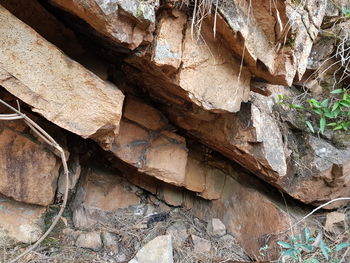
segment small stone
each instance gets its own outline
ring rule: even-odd
[[[126,258],[127,258],[125,254],[123,253],[116,255],[115,258],[116,262],[120,263],[125,262],[126,262]]]
[[[116,235],[112,233],[108,232],[102,232],[101,234],[103,245],[106,250],[115,254],[118,253],[119,249],[118,243],[118,239]]]
[[[184,243],[186,240],[188,236],[187,229],[186,225],[182,222],[175,222],[175,223],[168,227],[166,233],[172,236],[174,247],[181,247]]]
[[[102,247],[102,242],[101,238],[100,233],[95,231],[96,232],[83,233],[79,235],[76,241],[76,246],[78,247],[91,249],[95,251],[99,251]]]
[[[191,235],[194,247],[194,252],[197,253],[206,253],[210,252],[211,248],[211,242],[205,239],[199,237],[195,235]]]
[[[225,226],[220,219],[216,218],[214,218],[208,223],[207,228],[207,232],[210,236],[219,237],[224,236],[226,233],[226,228]]]
[[[163,235],[155,238],[149,242],[138,251],[134,259],[128,262],[130,263],[153,263],[157,262],[162,263],[173,263],[172,240],[170,235]]]

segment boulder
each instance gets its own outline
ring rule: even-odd
[[[80,65],[66,56],[57,48],[48,42],[28,26],[9,13],[6,9],[0,6],[0,43],[2,47],[0,51],[0,85],[33,108],[33,111],[37,112],[53,123],[85,138],[93,138],[99,142],[108,144],[110,139],[118,132],[124,96],[114,85],[103,81]]]
[[[44,222],[43,217],[45,213],[46,208],[34,205],[25,204],[20,202],[14,201],[3,196],[0,196],[0,200],[1,204],[0,209],[0,246],[6,246],[10,243],[13,242],[31,244],[35,242],[40,238],[43,233],[44,229]]]
[[[159,0],[148,1],[136,0],[127,1],[123,0],[112,1],[106,0],[92,0],[82,1],[76,0],[72,1],[62,0],[49,0],[50,3],[80,18],[100,34],[117,43],[130,49],[134,49],[143,44],[152,42],[153,36],[153,32],[155,28],[156,17],[155,13],[159,5]]]
[[[159,236],[150,241],[141,248],[134,257],[135,258],[128,262],[149,263],[159,262],[166,263],[172,263],[174,262],[173,257],[172,244],[172,240],[170,235],[162,235],[164,236]]]
[[[27,203],[36,204],[44,206],[51,204],[54,200],[61,162],[47,146],[45,143],[42,143],[30,133],[30,130],[22,120],[7,122],[0,122],[0,193],[1,193],[18,201]]]

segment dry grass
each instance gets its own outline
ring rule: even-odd
[[[110,213],[104,214],[99,222],[85,231],[95,230],[100,231],[108,231],[117,235],[119,244],[119,254],[125,254],[125,263],[132,259],[138,250],[149,241],[160,235],[166,234],[168,228],[173,224],[179,222],[187,228],[188,237],[182,245],[173,245],[174,261],[178,263],[192,263],[196,262],[207,263],[221,262],[228,259],[240,261],[250,261],[244,251],[237,244],[233,243],[224,242],[217,238],[209,236],[206,231],[206,222],[201,221],[191,215],[190,211],[178,208],[165,212],[161,207],[155,209],[155,213],[166,213],[169,215],[166,220],[152,223],[147,228],[147,217],[140,215],[135,215],[135,209],[121,209],[114,213]],[[30,253],[18,262],[29,263],[60,263],[67,262],[74,263],[97,262],[115,262],[116,255],[103,249],[97,253],[87,249],[78,248],[74,246],[76,236],[68,234],[62,221],[57,228],[34,252]],[[202,254],[198,253],[194,253],[190,233],[211,241],[212,247],[210,253]],[[2,247],[0,251],[0,262],[4,263],[18,255],[24,251],[24,246],[18,245],[14,247]],[[178,241],[174,237],[173,244]],[[143,225],[146,228],[139,228]]]

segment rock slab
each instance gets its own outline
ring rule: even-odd
[[[29,27],[0,6],[0,47],[0,84],[11,93],[26,103],[33,107],[33,111],[38,112],[50,121],[63,128],[86,138],[93,138],[107,144],[110,136],[114,136],[118,131],[124,97],[117,87],[100,79],[95,75],[68,57]]]
[[[137,263],[135,262],[142,263],[152,263],[157,262],[168,263],[172,263],[174,262],[173,258],[172,245],[171,235],[162,235],[164,236],[159,236],[155,238],[149,242],[138,251],[134,259],[128,262],[131,263]]]

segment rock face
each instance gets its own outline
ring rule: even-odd
[[[0,209],[0,246],[6,245],[12,241],[25,243],[30,244],[36,241],[40,238],[43,233],[44,227],[44,223],[43,216],[46,209],[42,207],[20,203],[6,198],[0,195],[0,200],[1,204]]]
[[[209,29],[203,31],[203,41],[197,41],[192,37],[190,24],[187,24],[185,15],[175,11],[172,14],[164,13],[160,23],[159,32],[154,42],[155,49],[151,50],[151,54],[137,55],[131,56],[125,60],[132,68],[126,64],[123,69],[129,77],[128,78],[135,83],[141,84],[146,87],[152,96],[156,96],[183,106],[185,102],[191,102],[207,110],[215,112],[239,112],[241,101],[247,101],[249,94],[249,90],[250,74],[245,67],[240,68],[239,61],[233,57],[229,50],[223,45],[218,45],[212,34],[208,33]],[[184,30],[184,35],[177,35]],[[151,61],[146,58],[151,56]]]
[[[0,59],[0,85],[19,98],[33,107],[33,111],[37,112],[57,125],[85,138],[93,138],[104,143],[109,143],[109,138],[118,132],[124,95],[113,85],[103,81],[77,63],[66,56],[59,50],[40,36],[33,30],[13,16],[4,8],[0,6],[0,21],[1,25],[0,32],[1,44]]]
[[[55,155],[34,137],[30,135],[29,130],[22,121],[16,121],[12,122],[4,122],[0,123],[0,191],[1,193],[18,201],[34,204],[43,205],[48,205],[53,202],[56,190],[57,181],[59,173],[60,161],[56,159]]]
[[[108,0],[94,0],[82,1],[76,0],[72,1],[68,0],[50,0],[51,3],[79,17],[100,33],[118,44],[123,45],[131,49],[135,49],[142,44],[151,42],[153,38],[152,34],[155,28],[155,21],[156,19],[155,12],[160,2],[157,0],[148,1],[136,0],[127,1],[123,0],[112,1]]]
[[[129,262],[147,263],[160,262],[169,263],[173,263],[173,256],[171,236],[169,235],[162,235],[164,236],[159,236],[149,242],[138,251],[134,259]]]
[[[168,123],[164,116],[155,109],[137,99],[131,97],[126,100],[124,108],[123,118],[121,122],[119,135],[115,139],[109,150],[115,154],[118,158],[135,167],[141,172],[148,174],[166,182],[181,186],[185,183],[185,172],[187,160],[187,154],[186,143],[184,138],[170,131],[171,127]]]
[[[137,204],[141,201],[136,195],[127,189],[129,185],[119,175],[107,170],[98,168],[90,168],[84,172],[78,191],[73,202],[73,221],[75,226],[79,228],[86,228],[101,218],[103,218],[103,214],[111,211]]]
[[[327,2],[323,0],[317,1],[307,1],[304,6],[292,1],[277,1],[274,8],[270,9],[268,0],[259,0],[251,3],[251,5],[244,2],[236,1],[224,1],[218,8],[222,17],[219,16],[217,20],[217,31],[226,41],[233,52],[242,57],[247,66],[253,73],[253,74],[274,84],[291,85],[294,77],[300,80],[306,69],[307,58],[310,52],[325,13]],[[258,41],[259,45],[255,45]]]

